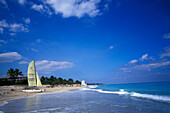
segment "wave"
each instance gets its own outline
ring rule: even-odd
[[[95,85],[91,85],[87,87],[91,88],[97,88],[99,86]]]
[[[143,94],[139,93],[134,92],[130,93],[130,96],[137,97],[145,98],[159,101],[164,101],[170,103],[170,97],[168,96],[152,95],[150,94]]]
[[[57,110],[60,110],[60,108],[49,108],[45,109],[37,110],[33,111],[23,112],[20,113],[37,113],[41,112],[46,113],[53,112]]]
[[[170,103],[170,96],[163,96],[159,95],[145,94],[134,92],[128,92],[123,89],[121,89],[118,91],[104,91],[101,89],[97,89],[85,88],[81,89],[83,90],[87,90],[96,91],[100,93],[108,93],[113,94],[124,95],[128,95],[134,97],[142,98],[156,100],[157,101],[161,101]]]
[[[1,105],[0,106],[5,106],[3,105],[7,104],[9,103],[7,101],[3,101],[5,102]],[[1,112],[0,111],[0,113],[1,113]]]

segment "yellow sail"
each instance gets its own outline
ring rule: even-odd
[[[36,75],[35,70],[35,62],[33,61],[29,64],[27,76],[28,76],[28,86],[36,86],[36,77],[35,73]]]
[[[42,85],[37,72],[36,71],[37,83],[37,87],[39,86],[43,86]]]

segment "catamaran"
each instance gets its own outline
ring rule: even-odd
[[[24,88],[26,89],[21,91],[28,92],[41,92],[45,90],[41,89],[37,88],[40,86],[42,86],[42,85],[37,72],[36,71],[35,65],[35,61],[32,61],[29,65],[27,74],[28,84],[28,88]]]

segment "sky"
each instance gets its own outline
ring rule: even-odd
[[[109,83],[113,84],[122,83],[157,82],[170,81],[170,4],[170,0],[46,0],[0,0],[0,78],[6,77],[6,73],[10,68],[19,69],[23,72],[24,76],[26,76],[29,63],[34,59],[36,63],[36,69],[40,77],[43,76],[49,77],[52,75],[56,77],[68,78],[72,78],[75,80],[84,80],[89,83]]]

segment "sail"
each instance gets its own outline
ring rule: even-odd
[[[37,87],[39,86],[43,86],[42,85],[37,72],[36,71],[37,83]]]
[[[28,86],[36,86],[36,77],[35,73],[36,75],[35,70],[35,62],[33,61],[29,64],[27,76],[28,76]]]

